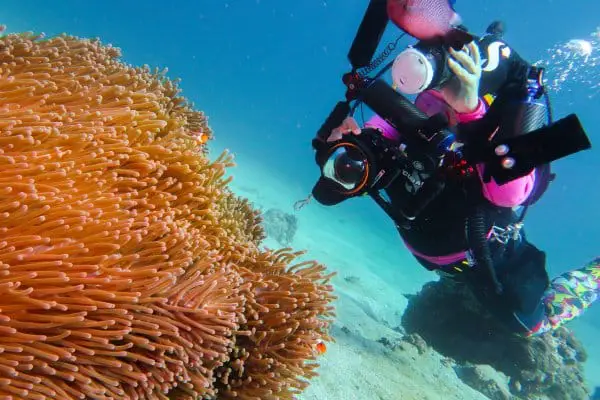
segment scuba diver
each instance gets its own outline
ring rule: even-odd
[[[393,220],[407,248],[422,266],[437,273],[467,283],[477,298],[511,331],[526,336],[541,334],[556,328],[579,315],[600,296],[600,258],[577,270],[568,272],[551,281],[546,272],[546,255],[527,240],[523,226],[524,212],[542,196],[553,176],[549,162],[591,147],[575,115],[554,123],[550,121],[548,102],[543,102],[542,70],[528,65],[503,39],[504,25],[494,21],[483,36],[458,46],[423,40],[400,53],[391,64],[394,90],[378,79],[369,80],[354,71],[343,78],[348,87],[347,100],[361,99],[377,113],[361,129],[354,118],[342,115],[350,109],[343,102],[338,104],[313,141],[322,175],[311,194],[322,205],[334,205],[353,196],[370,195]],[[356,45],[361,31],[376,19],[376,2],[371,2],[352,48],[365,47],[365,42]],[[417,95],[414,106],[397,92]],[[355,67],[360,64],[351,49],[350,58]],[[381,37],[381,30],[375,29],[370,39]]]

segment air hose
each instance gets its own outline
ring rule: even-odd
[[[502,285],[499,281],[495,270],[488,239],[488,229],[486,221],[486,212],[483,205],[474,206],[473,212],[469,216],[467,220],[466,229],[467,237],[473,258],[477,267],[487,274],[491,284],[493,285],[496,294],[500,295],[503,291]]]

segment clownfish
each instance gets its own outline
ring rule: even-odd
[[[315,350],[318,355],[321,355],[325,353],[327,349],[325,344],[323,341],[319,340],[314,347]]]
[[[209,135],[206,133],[200,130],[198,131],[192,131],[189,133],[201,143],[199,144],[205,144],[209,139]]]

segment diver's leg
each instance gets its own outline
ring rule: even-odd
[[[552,281],[549,288],[546,292],[543,301],[546,308],[546,317],[531,331],[530,335],[537,335],[557,328],[561,326],[582,314],[591,304],[600,298],[600,258],[596,258],[585,266],[579,269],[567,272],[559,276]]]

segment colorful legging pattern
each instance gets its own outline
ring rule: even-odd
[[[582,268],[564,273],[553,280],[545,294],[544,300],[547,317],[529,334],[534,335],[541,334],[559,327],[583,313],[593,302],[600,298],[600,256]]]

